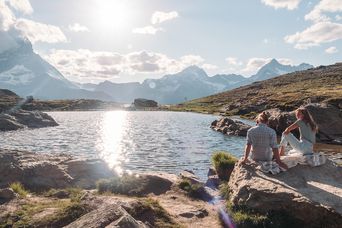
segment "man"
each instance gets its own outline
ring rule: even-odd
[[[245,149],[245,153],[243,163],[249,162],[248,158],[251,151],[252,153],[252,160],[259,162],[263,162],[272,161],[274,156],[276,162],[280,167],[284,169],[289,169],[280,159],[276,137],[276,132],[271,128],[267,126],[268,120],[268,116],[265,111],[257,116],[257,126],[253,127],[247,131],[247,141]]]

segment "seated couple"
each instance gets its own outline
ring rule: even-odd
[[[264,112],[258,115],[256,119],[257,125],[248,130],[247,135],[247,140],[243,162],[244,163],[248,162],[249,153],[252,152],[251,156],[254,161],[261,162],[269,162],[275,159],[275,162],[279,165],[280,169],[284,170],[288,169],[288,165],[282,161],[281,156],[285,155],[285,147],[288,143],[297,152],[301,153],[303,155],[313,155],[313,146],[315,142],[317,129],[316,125],[305,108],[300,108],[295,111],[296,115],[297,121],[286,129],[283,133],[280,145],[280,149],[278,149],[276,132],[271,128],[267,126],[268,122],[268,115]],[[299,128],[300,134],[300,140],[298,140],[290,131]]]

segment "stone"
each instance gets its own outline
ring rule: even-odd
[[[192,211],[184,212],[180,214],[179,215],[179,216],[187,218],[191,218],[195,217],[199,218],[203,218],[209,215],[208,211],[205,209],[203,208],[198,210]]]
[[[47,127],[58,126],[57,122],[50,116],[48,114],[38,111],[28,111],[20,110],[21,109],[14,111],[10,111],[6,113],[0,114],[0,131],[8,131],[21,129],[25,127],[32,128],[38,128]]]
[[[5,203],[14,199],[18,197],[18,194],[13,191],[13,189],[9,188],[3,188],[5,189],[0,189],[0,203]]]
[[[14,182],[19,182],[31,190],[39,191],[54,188],[56,189],[69,187],[94,188],[96,187],[96,181],[100,179],[109,178],[115,176],[114,171],[111,170],[105,162],[99,159],[76,159],[69,155],[61,154],[55,154],[51,155],[28,152],[8,150],[0,150],[0,171],[1,175],[0,180],[0,187],[5,187]]]
[[[140,174],[137,180],[137,181],[141,181],[141,189],[139,193],[139,195],[146,195],[150,194],[159,195],[163,194],[170,190],[171,190],[172,186],[176,184],[178,180],[178,179],[177,175],[164,173],[144,173]]]
[[[68,225],[64,228],[81,228],[85,227],[90,228],[108,227],[139,228],[144,228],[146,227],[143,223],[136,221],[133,217],[128,214],[126,210],[122,208],[119,204],[111,204],[109,205],[105,205],[84,215]]]
[[[191,182],[191,184],[200,184],[201,182],[198,177],[194,175],[194,173],[187,171],[183,171],[180,173],[180,177],[185,180],[187,180]]]
[[[218,188],[220,184],[220,180],[218,176],[219,175],[210,175],[212,176],[208,176],[208,178],[205,184],[205,186],[206,186],[213,189],[218,189]]]
[[[0,114],[0,131],[9,131],[21,129],[25,127],[25,126],[17,122],[15,118],[7,114]]]
[[[275,176],[261,172],[257,167],[256,163],[251,163],[246,165],[242,164],[240,159],[236,164],[228,184],[229,190],[229,201],[235,206],[239,205],[251,210],[264,214],[271,212],[278,212],[298,221],[304,227],[321,227],[322,224],[327,227],[338,227],[342,222],[342,206],[341,202],[342,194],[342,168],[328,160],[326,164],[318,167],[314,167],[299,165]]]
[[[152,100],[145,99],[141,98],[138,98],[134,100],[133,104],[135,108],[149,108],[158,107],[158,103],[156,101]]]
[[[211,128],[216,131],[221,132],[224,134],[230,135],[241,136],[245,136],[247,135],[247,131],[249,130],[251,126],[248,125],[243,123],[243,122],[235,120],[225,117],[224,117],[219,120],[216,120],[211,123]]]

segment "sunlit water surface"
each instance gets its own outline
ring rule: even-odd
[[[108,164],[120,172],[160,171],[164,171],[177,174],[185,169],[194,171],[201,179],[205,179],[210,163],[210,158],[213,151],[226,150],[237,156],[242,156],[245,141],[243,137],[226,136],[210,129],[210,123],[217,118],[216,116],[192,113],[170,112],[155,112],[99,111],[97,112],[50,112],[49,114],[59,123],[58,127],[43,128],[31,130],[27,129],[18,131],[0,133],[1,143],[2,148],[16,149],[47,153],[52,154],[62,152],[80,156],[103,158]]]

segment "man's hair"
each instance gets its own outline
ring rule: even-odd
[[[259,124],[261,122],[263,123],[267,123],[269,118],[268,114],[266,113],[268,112],[263,111],[263,112],[259,114],[256,118],[256,120]]]

